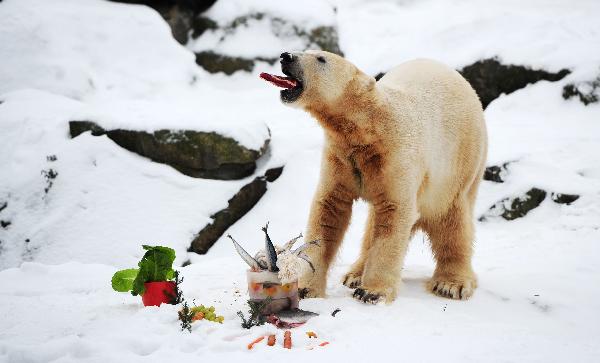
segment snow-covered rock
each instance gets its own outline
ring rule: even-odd
[[[256,168],[256,162],[268,150],[269,138],[265,139],[262,147],[257,150],[249,149],[241,145],[237,141],[214,132],[205,132],[190,130],[156,130],[152,134],[144,131],[119,129],[113,130],[105,130],[97,124],[89,121],[69,121],[70,137],[75,137],[84,132],[90,132],[94,136],[106,135],[120,146],[155,161],[169,165],[187,176],[223,180],[240,179],[252,175]]]
[[[210,73],[222,72],[229,75],[239,70],[251,72],[258,61],[274,64],[283,50],[295,50],[320,49],[342,54],[339,44],[334,7],[326,1],[311,0],[299,6],[273,1],[250,0],[248,1],[219,1],[196,20],[193,27],[192,38],[187,45],[196,55],[196,62]]]

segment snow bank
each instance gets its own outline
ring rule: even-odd
[[[199,38],[190,40],[187,46],[195,52],[209,51],[228,56],[250,58],[277,59],[283,50],[304,50],[308,47],[318,48],[320,44],[315,44],[311,39],[311,30],[320,27],[336,27],[335,7],[328,1],[311,0],[298,5],[274,0],[263,1],[259,0],[244,1],[240,0],[234,1],[219,1],[202,15],[209,18],[219,24],[220,28],[207,30]]]
[[[85,0],[6,0],[0,6],[0,56],[4,65],[0,70],[0,93],[23,88],[35,88],[77,99],[85,99],[96,93],[118,93],[122,96],[143,98],[158,91],[166,86],[176,86],[190,82],[193,76],[198,73],[194,63],[194,56],[172,40],[170,29],[157,12],[144,6],[131,6],[107,1]]]
[[[0,266],[17,266],[22,261],[35,261],[47,263],[60,263],[73,260],[89,263],[102,263],[123,266],[135,265],[143,253],[140,244],[165,244],[177,249],[178,263],[182,263],[191,238],[202,226],[210,221],[209,216],[227,205],[227,201],[246,181],[225,182],[190,178],[165,165],[155,163],[122,149],[106,137],[93,137],[88,132],[69,140],[67,120],[81,116],[85,106],[80,102],[38,91],[23,91],[6,96],[0,108],[0,122],[3,126],[0,163],[3,182],[0,186],[0,200],[7,201],[8,205],[1,218],[12,221],[9,229],[0,229],[3,250],[0,256]],[[58,173],[50,187],[41,172],[52,169]],[[56,161],[49,160],[47,156],[54,156]]]
[[[274,0],[231,0],[229,1],[217,1],[204,15],[216,21],[222,25],[228,24],[240,16],[244,16],[249,14],[266,13],[272,16],[292,21],[297,24],[312,28],[318,26],[331,25],[335,25],[335,16],[331,1],[312,0],[308,0],[296,4]]]
[[[600,12],[599,2],[592,0],[584,0],[567,4],[562,0],[502,1],[441,1],[437,0],[417,1],[375,1],[367,2],[353,0],[340,2],[338,17],[341,46],[347,56],[355,61],[357,65],[373,74],[388,70],[400,61],[421,57],[440,59],[456,68],[460,68],[476,60],[498,56],[506,63],[522,64],[553,71],[567,67],[577,72],[572,76],[582,80],[592,80],[598,74],[600,61],[600,48],[595,46],[600,28],[596,15]]]
[[[263,120],[246,118],[239,115],[232,117],[221,117],[219,108],[225,108],[228,94],[207,83],[206,74],[196,66],[194,55],[175,41],[167,24],[157,12],[147,7],[93,0],[8,0],[0,3],[0,58],[2,62],[0,69],[0,94],[15,90],[32,88],[82,101],[89,106],[88,117],[106,128],[120,128],[151,131],[167,128],[217,132],[235,139],[248,148],[258,150],[269,135]]]

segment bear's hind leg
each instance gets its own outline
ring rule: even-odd
[[[424,221],[423,228],[430,238],[433,252],[437,265],[433,276],[427,285],[428,290],[437,295],[454,299],[468,299],[473,293],[477,285],[477,280],[471,265],[474,237],[474,227],[471,203],[459,196],[453,205],[444,216],[432,221]]]

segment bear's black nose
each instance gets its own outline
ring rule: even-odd
[[[291,54],[287,52],[284,52],[283,54],[282,52],[280,56],[282,63],[290,63],[294,61],[294,56]]]

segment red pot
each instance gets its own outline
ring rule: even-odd
[[[143,295],[142,294],[142,299],[144,306],[159,306],[163,303],[170,303],[175,295],[175,282],[171,281],[162,281],[158,282],[149,282],[145,283],[145,291]]]

